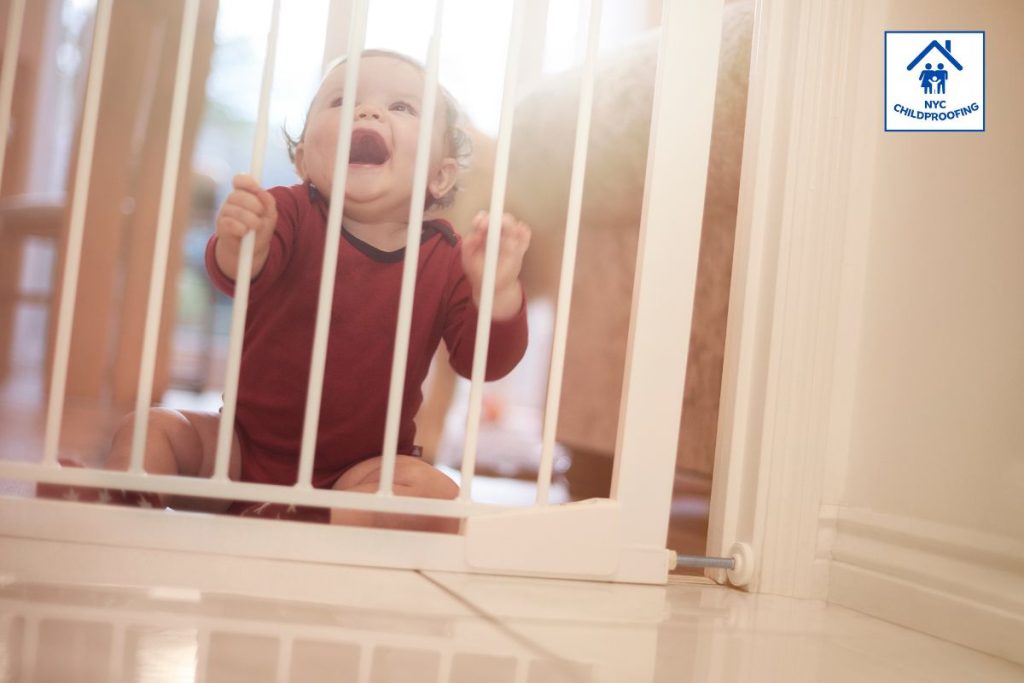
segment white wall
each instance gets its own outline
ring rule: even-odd
[[[1024,4],[1015,0],[760,0],[756,22],[708,546],[711,554],[728,554],[736,541],[752,548],[750,590],[826,600],[1024,663],[1024,411],[1024,214],[1017,209],[1024,194],[1024,42]],[[986,30],[987,131],[979,133],[886,133],[883,124],[884,30]]]
[[[860,80],[853,106],[871,125],[858,127],[858,145],[871,152],[855,154],[848,256],[855,265],[847,282],[847,331],[849,394],[844,409],[844,442],[835,447],[823,500],[839,521],[833,553],[829,599],[1008,657],[1020,659],[1019,643],[1024,641],[1024,211],[1024,82],[1020,68],[1024,63],[1024,4],[1016,1],[894,0],[878,4],[862,15]],[[885,133],[882,124],[882,42],[884,29],[986,30],[986,131],[982,133]]]
[[[987,28],[987,130],[983,133],[883,133],[879,121],[873,168],[873,199],[864,229],[868,231],[861,342],[844,503],[1024,539],[1024,195],[1024,41],[1024,3],[1007,0],[972,2],[920,0],[893,3],[887,28],[933,25]],[[880,53],[867,56],[880,65]],[[871,100],[881,102],[881,87]],[[936,21],[936,6],[944,9]]]

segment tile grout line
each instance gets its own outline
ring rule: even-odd
[[[437,587],[471,611],[496,627],[521,645],[525,646],[535,654],[548,659],[560,662],[563,658],[504,623],[501,619],[479,607],[468,599],[421,570],[415,572]]]

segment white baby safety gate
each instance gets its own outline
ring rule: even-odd
[[[417,261],[417,231],[409,231],[387,415],[380,489],[374,494],[319,490],[311,480],[343,203],[331,202],[298,479],[291,487],[230,481],[228,465],[253,249],[252,235],[243,240],[215,471],[211,479],[146,474],[143,469],[147,409],[151,406],[155,360],[199,0],[185,0],[144,340],[130,470],[123,472],[59,467],[58,450],[88,192],[113,0],[99,0],[71,209],[42,458],[37,462],[0,462],[0,478],[230,499],[452,517],[465,520],[458,535],[341,527],[20,498],[0,498],[0,532],[3,536],[242,556],[393,567],[575,578],[663,584],[675,556],[665,549],[703,210],[723,0],[665,0],[625,378],[610,498],[556,505],[548,503],[594,85],[602,0],[591,0],[564,252],[558,298],[536,503],[524,509],[476,503],[471,500],[499,233],[507,174],[517,71],[527,0],[514,2],[491,200],[491,210],[459,498],[452,501],[399,497],[392,490]],[[344,196],[355,93],[366,26],[368,0],[354,0],[350,20],[342,125],[331,197]],[[428,147],[436,94],[443,0],[439,0],[427,60],[423,111],[413,196],[425,194]],[[274,2],[251,171],[258,179],[262,171],[280,1]],[[23,0],[12,1],[0,96],[0,130],[7,130]],[[412,204],[409,223],[421,223],[423,207]],[[6,137],[0,135],[0,170]]]

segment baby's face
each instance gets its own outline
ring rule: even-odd
[[[352,140],[346,184],[344,215],[363,221],[408,220],[424,83],[423,73],[416,67],[400,60],[385,56],[368,56],[361,60]],[[311,105],[303,140],[296,149],[296,168],[302,179],[312,181],[326,197],[331,192],[347,65],[343,63],[335,67],[325,78]],[[434,121],[427,186],[437,198],[450,189],[457,166],[454,160],[444,156],[444,106],[439,94]]]

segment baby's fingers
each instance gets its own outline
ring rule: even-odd
[[[502,246],[512,247],[524,251],[528,248],[532,233],[530,226],[524,222],[518,220],[507,213],[503,220],[502,239]]]
[[[276,211],[276,201],[273,196],[267,190],[260,190],[256,195],[261,204],[263,211],[262,210],[263,215],[272,218],[276,221],[277,212]]]
[[[253,194],[257,194],[263,191],[257,180],[250,175],[242,173],[243,174],[236,174],[232,180],[232,187],[237,190],[245,191]]]
[[[216,233],[219,238],[230,238],[241,239],[250,229],[245,223],[233,217],[222,214],[216,221]]]
[[[247,174],[238,174],[233,179],[232,184],[234,188],[225,202],[244,207],[256,214],[272,218],[276,217],[276,203],[272,195],[261,187],[257,181]]]
[[[230,203],[225,203],[219,214],[217,222],[217,232],[224,236],[241,237],[247,232],[257,229],[261,225],[262,217],[245,207]]]
[[[471,225],[474,231],[479,231],[486,230],[489,223],[489,215],[487,211],[481,210],[476,213],[471,221]]]
[[[487,229],[486,214],[480,211],[473,219],[471,223],[472,228],[463,238],[463,249],[465,252],[472,253],[482,250],[485,246],[487,234]]]
[[[252,214],[259,216],[264,214],[266,209],[265,205],[258,194],[253,193],[246,190],[240,190],[236,189],[229,194],[225,201],[224,208],[231,207],[235,209],[247,211]]]

